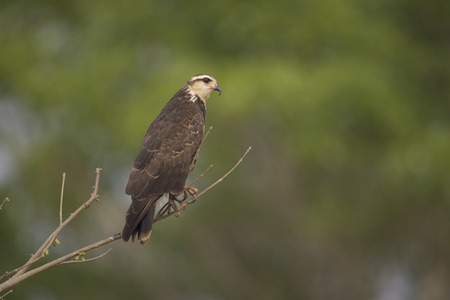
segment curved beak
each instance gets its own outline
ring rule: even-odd
[[[219,92],[219,97],[221,95],[222,91],[221,87],[219,85],[215,85],[217,86],[213,89],[216,90]]]

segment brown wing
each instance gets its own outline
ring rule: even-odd
[[[155,121],[150,126],[145,137],[141,148],[138,154],[126,188],[126,194],[131,195],[133,199],[138,199],[145,198],[151,195],[157,195],[165,193],[179,194],[183,191],[186,179],[195,162],[196,154],[201,143],[204,129],[205,114],[202,108],[203,103],[187,101],[179,101],[173,103],[169,102]]]
[[[181,89],[166,105],[158,116],[148,129],[141,148],[137,156],[126,187],[126,194],[132,195],[132,202],[126,216],[126,223],[122,232],[123,241],[128,241],[131,236],[137,235],[141,243],[145,244],[150,239],[155,211],[156,201],[166,193],[178,194],[183,191],[186,179],[194,164],[203,137],[205,114],[205,107],[202,101],[191,102],[188,96]]]

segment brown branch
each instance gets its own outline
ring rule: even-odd
[[[182,210],[188,205],[193,203],[200,197],[219,183],[223,181],[230,173],[234,171],[239,164],[241,164],[246,155],[248,154],[252,147],[249,147],[244,154],[234,166],[224,175],[219,179],[197,195],[191,195],[191,199],[187,200],[187,198],[180,201],[179,205],[174,210],[170,211],[171,205],[172,204],[168,203],[164,206],[160,210],[154,220],[153,223],[160,221],[174,214],[178,216],[181,210]],[[212,166],[212,165],[206,169],[199,177],[203,176],[204,173],[209,170]],[[186,191],[192,187],[190,186],[185,189]],[[198,177],[197,179],[194,181],[197,181]]]
[[[41,266],[19,275],[17,274],[5,282],[0,284],[0,291],[7,289],[25,280],[32,276],[37,274],[47,269],[64,263],[69,259],[77,256],[81,252],[87,252],[117,240],[121,238],[121,234],[118,234],[103,240],[84,247],[74,251],[61,257],[47,263]],[[100,256],[95,258],[96,260],[111,251],[107,251],[107,252]],[[82,261],[80,262],[86,262],[94,260],[90,259]]]
[[[0,206],[0,210],[2,210],[4,205],[7,204],[5,203],[10,201],[9,198],[5,198],[1,205]]]
[[[196,198],[198,198],[204,194],[209,190],[219,183],[223,181],[230,173],[234,171],[239,164],[242,163],[242,162],[245,157],[249,152],[251,150],[251,146],[250,146],[239,160],[227,173],[214,183],[200,193],[201,194],[196,195]]]
[[[0,282],[4,278],[8,276],[12,275],[16,273],[24,268],[28,268],[30,266],[34,263],[34,261],[32,262],[28,262],[24,265],[17,268],[11,271],[6,272],[1,276],[0,277]]]
[[[30,259],[27,263],[30,262],[34,262],[44,257],[46,252],[55,239],[59,232],[65,227],[82,211],[88,208],[91,203],[95,200],[98,200],[98,190],[99,180],[101,168],[96,168],[96,177],[95,181],[94,190],[89,199],[74,212],[53,232],[36,252]],[[27,267],[17,272],[15,276],[19,276],[20,275],[27,270]]]
[[[214,165],[210,165],[207,169],[194,180],[189,186],[190,187],[194,186],[192,185],[194,184],[210,170],[213,166]]]
[[[206,133],[202,141],[202,145],[203,144],[211,131],[212,131],[213,127],[211,125],[210,127]]]
[[[95,174],[96,172],[96,177],[95,181],[94,190],[89,199],[84,203],[63,222],[60,225],[53,233],[51,233],[47,239],[41,246],[30,258],[24,265],[10,272],[6,272],[0,279],[1,279],[12,274],[16,274],[6,282],[0,284],[0,292],[22,281],[36,273],[36,269],[40,269],[44,266],[52,267],[51,263],[55,262],[55,261],[59,262],[59,259],[55,260],[40,267],[27,272],[30,266],[42,258],[45,257],[48,252],[48,248],[52,245],[60,231],[64,228],[82,211],[89,207],[89,206],[94,200],[98,200],[98,188],[101,168],[97,168]],[[32,275],[21,276],[31,272]],[[73,257],[71,256],[63,260]]]
[[[14,291],[12,290],[9,291],[3,295],[1,297],[0,295],[0,300],[1,300],[5,299],[3,298]]]
[[[111,248],[102,254],[92,258],[88,259],[80,258],[82,259],[70,260],[61,262],[60,265],[67,264],[78,263],[82,263],[94,261],[99,259],[111,252],[113,249]],[[104,244],[95,247],[97,248],[106,244]],[[117,239],[121,238],[121,236],[120,234],[117,238]],[[80,251],[76,254],[79,255]],[[117,240],[115,239],[110,242]],[[96,249],[94,248],[93,248],[91,249]],[[83,251],[82,253],[84,253]]]
[[[12,271],[6,273],[0,277],[0,281],[7,276],[14,275],[6,281],[0,284],[0,292],[10,288],[15,285],[47,269],[58,265],[76,263],[88,262],[97,260],[109,253],[111,249],[100,255],[89,259],[84,259],[85,253],[89,251],[100,247],[117,240],[121,239],[121,233],[115,235],[101,241],[86,246],[33,269],[28,270],[31,266],[47,254],[50,246],[55,240],[59,232],[65,227],[82,211],[87,208],[94,200],[98,201],[98,187],[101,168],[97,168],[94,190],[89,199],[84,203],[62,223],[62,212],[63,196],[65,177],[65,172],[63,175],[63,179],[61,191],[60,206],[60,225],[47,239],[41,246],[24,265]],[[239,160],[227,173],[199,194],[195,195],[191,186],[186,188],[187,193],[192,197],[188,201],[188,195],[183,200],[179,200],[179,206],[172,210],[170,206],[162,208],[154,222],[164,219],[173,214],[177,214],[188,205],[196,201],[201,196],[216,185],[224,180],[230,173],[234,171],[251,149],[250,146]],[[194,182],[195,182],[205,174],[212,166],[211,164]],[[12,290],[1,296],[0,300],[12,291]],[[3,202],[0,208],[8,201],[7,197]],[[74,258],[75,256],[75,260],[68,260]],[[160,215],[163,210],[164,214]]]
[[[63,199],[64,191],[65,181],[66,173],[64,172],[63,174],[61,190],[60,203],[60,209],[59,213],[60,221],[60,226],[62,223],[62,215]]]

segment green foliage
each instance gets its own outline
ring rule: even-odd
[[[12,258],[1,262],[2,272],[20,266],[58,222],[60,174],[68,172],[63,208],[66,215],[88,197],[95,167],[102,167],[101,202],[73,223],[62,244],[52,250],[51,257],[120,231],[129,201],[123,192],[128,174],[146,130],[168,99],[193,75],[204,72],[216,77],[224,92],[208,100],[207,126],[213,126],[190,181],[211,164],[215,166],[198,184],[203,188],[227,171],[251,144],[253,150],[241,166],[227,179],[180,215],[179,219],[172,218],[156,224],[151,242],[145,247],[117,242],[115,251],[93,263],[63,266],[39,275],[16,287],[12,298],[105,299],[144,298],[293,299],[383,299],[387,295],[399,299],[449,299],[449,260],[450,158],[450,127],[449,90],[450,79],[448,1],[314,1],[205,2],[201,1],[46,1],[3,1],[0,5],[0,197],[12,199],[0,213],[1,257]],[[389,281],[400,278],[404,285],[390,289]]]

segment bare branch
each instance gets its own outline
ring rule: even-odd
[[[63,173],[60,202],[60,225],[47,239],[41,246],[24,265],[6,273],[0,277],[0,281],[7,276],[14,275],[6,281],[0,284],[0,292],[4,291],[34,275],[57,265],[87,262],[94,261],[101,258],[113,250],[110,249],[98,256],[87,259],[84,258],[85,253],[89,251],[100,247],[117,240],[121,239],[121,233],[115,235],[108,238],[81,248],[38,267],[28,270],[32,265],[46,255],[51,244],[58,240],[56,238],[60,231],[65,227],[82,211],[88,207],[94,200],[98,201],[98,187],[101,168],[97,168],[95,181],[94,190],[89,199],[84,203],[63,222],[62,218],[63,196],[65,180],[65,173]],[[174,214],[179,215],[180,211],[190,204],[194,202],[201,196],[220,182],[222,182],[230,173],[234,171],[251,149],[250,146],[237,163],[222,177],[200,193],[196,195],[197,190],[191,186],[185,188],[185,196],[183,200],[172,199],[175,203],[167,204],[159,211],[157,216],[153,222],[157,222]],[[198,178],[194,180],[193,184],[203,176],[212,166],[211,164]],[[1,205],[0,208],[10,199],[6,198]],[[12,290],[0,297],[0,300],[12,291]],[[69,260],[74,257],[76,260]],[[191,199],[188,199],[190,194]]]
[[[210,127],[206,133],[202,141],[202,145],[203,144],[211,131],[212,131],[213,127],[211,125]]]
[[[251,149],[251,147],[249,147],[244,154],[240,159],[227,173],[214,183],[200,193],[201,194],[196,195],[196,198],[198,198],[204,194],[209,190],[219,183],[223,181],[230,173],[234,171],[239,164],[243,162],[244,157],[248,154]]]
[[[204,136],[200,145],[199,144],[198,152],[197,150],[196,156],[198,157],[199,154],[203,144],[204,144],[205,141],[211,131],[212,131],[213,127],[211,125],[210,127]]]
[[[98,187],[101,168],[97,168],[95,174],[96,172],[96,177],[95,181],[94,190],[90,198],[73,213],[53,232],[36,252],[37,253],[33,254],[26,264],[13,276],[13,278],[22,275],[28,268],[31,264],[35,262],[44,257],[46,252],[57,236],[62,229],[68,224],[82,211],[88,207],[93,201],[98,199]]]
[[[60,225],[62,225],[62,213],[63,201],[64,189],[66,173],[64,172],[63,174],[61,190],[60,203],[60,210],[59,214],[60,218]]]
[[[94,261],[99,259],[111,252],[113,249],[111,248],[107,250],[107,251],[100,255],[89,259],[71,260],[65,261],[60,263],[60,265],[67,264],[78,263],[82,263]],[[100,247],[99,245],[98,247]]]
[[[14,291],[12,290],[9,291],[3,295],[1,297],[0,295],[0,300],[1,300],[5,299],[3,298]]]
[[[194,180],[189,186],[190,187],[194,186],[192,185],[194,184],[210,170],[213,166],[214,165],[210,165],[207,169]]]
[[[31,262],[26,262],[28,263],[15,269],[11,271],[6,272],[1,276],[0,277],[0,282],[4,278],[8,276],[12,275],[16,273],[24,268],[28,268],[30,266],[35,262],[33,261]]]
[[[0,210],[2,210],[4,205],[5,205],[5,203],[10,201],[9,198],[5,198],[5,199],[0,206]]]
[[[215,182],[200,193],[196,195],[192,193],[189,193],[192,198],[188,200],[186,195],[184,200],[179,200],[179,205],[173,210],[170,209],[174,204],[169,202],[164,205],[158,213],[153,222],[154,223],[162,220],[172,215],[179,215],[180,211],[184,209],[188,205],[193,203],[201,196],[216,185],[224,180],[230,173],[234,171],[239,164],[241,164],[246,155],[248,154],[252,147],[249,147],[244,154],[239,160],[228,172]],[[186,188],[185,187],[185,191],[190,191],[188,190],[193,188],[190,186]],[[200,177],[213,166],[210,166],[204,173],[199,176]]]
[[[47,263],[41,266],[19,275],[17,274],[11,278],[3,283],[0,284],[0,291],[7,289],[25,280],[32,276],[37,274],[47,269],[61,264],[67,260],[78,255],[81,252],[87,252],[93,249],[95,249],[112,242],[121,238],[121,234],[118,234],[103,240],[81,248],[61,257]],[[92,259],[88,260],[83,261],[92,261]],[[105,252],[102,256],[107,254]]]

